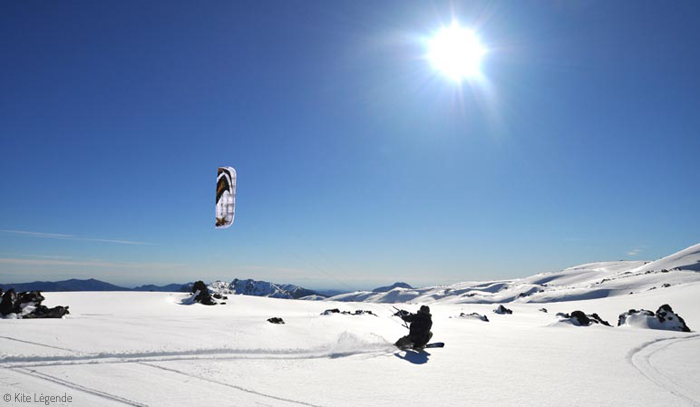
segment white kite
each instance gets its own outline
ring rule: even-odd
[[[226,228],[230,227],[234,220],[235,210],[236,172],[235,169],[231,167],[218,167],[216,199],[216,228]]]

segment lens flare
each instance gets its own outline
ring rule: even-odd
[[[480,43],[478,38],[474,32],[462,27],[456,23],[439,31],[429,42],[429,48],[428,57],[434,68],[453,80],[457,82],[480,76],[480,66],[482,58],[485,54],[486,50]]]

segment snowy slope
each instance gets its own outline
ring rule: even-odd
[[[629,328],[579,327],[558,324],[554,313],[580,309],[614,322],[619,313],[630,308],[654,309],[668,301],[694,330],[700,325],[699,284],[689,284],[627,296],[547,304],[548,313],[539,312],[540,304],[514,303],[512,316],[492,314],[493,304],[432,304],[434,340],[446,341],[447,347],[417,354],[396,351],[390,344],[406,332],[389,305],[300,301],[233,295],[225,306],[179,305],[186,294],[167,293],[47,293],[47,305],[70,304],[73,313],[64,320],[1,320],[0,381],[5,392],[68,394],[74,396],[73,406],[130,405],[169,406],[203,405],[332,406],[464,406],[507,406],[534,405],[697,406],[700,402],[700,350],[699,334]],[[372,310],[378,316],[319,315],[330,306],[350,311],[360,308]],[[462,312],[487,314],[491,322],[454,318]],[[285,318],[285,326],[265,322],[271,315]],[[415,312],[417,305],[401,305]]]
[[[700,243],[654,262],[634,261],[599,262],[572,267],[558,272],[539,274],[525,278],[484,282],[469,282],[443,286],[430,287],[415,289],[397,288],[384,292],[367,291],[343,294],[330,298],[331,301],[343,301],[384,303],[407,302],[433,303],[437,302],[456,303],[487,303],[532,302],[536,303],[579,300],[641,293],[649,290],[664,289],[670,286],[689,284],[700,282]]]
[[[433,340],[446,342],[446,347],[419,353],[399,351],[390,344],[407,332],[389,304],[328,301],[305,301],[238,295],[230,296],[225,306],[208,307],[199,304],[181,305],[187,293],[135,292],[85,292],[45,293],[47,306],[70,305],[71,315],[59,320],[0,320],[0,389],[4,394],[71,395],[71,406],[394,406],[700,406],[700,284],[680,262],[692,266],[698,250],[652,263],[596,263],[518,280],[457,284],[450,287],[389,291],[386,298],[426,299],[433,315]],[[596,326],[580,327],[560,322],[556,314],[580,310],[587,314],[595,313],[615,326],[619,314],[630,309],[655,310],[663,304],[670,304],[692,329],[691,333],[646,329],[634,325],[619,327]],[[461,294],[441,293],[448,289],[467,293],[478,291],[483,298],[512,295],[528,286],[545,287],[545,292],[514,300],[508,305],[513,315],[493,314],[494,303],[463,303]],[[377,315],[321,315],[327,308],[338,308],[342,311],[369,310]],[[457,316],[474,312],[488,316],[489,322]],[[415,312],[418,303],[403,303],[396,306]],[[272,316],[284,318],[284,326],[265,321]],[[601,285],[613,295],[605,297],[597,295]],[[665,288],[647,289],[666,281],[674,283]],[[682,268],[663,273],[655,267]],[[27,405],[12,401],[6,405]],[[617,295],[629,290],[636,294]],[[549,296],[554,302],[541,302]]]

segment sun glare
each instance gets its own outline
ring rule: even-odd
[[[455,81],[460,82],[464,79],[468,79],[480,76],[480,66],[481,60],[486,51],[479,42],[478,38],[474,32],[465,28],[461,27],[457,24],[441,29],[429,42],[429,49],[428,58],[435,69]]]

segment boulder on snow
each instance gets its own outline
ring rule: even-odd
[[[43,305],[39,305],[30,313],[23,316],[23,318],[29,318],[27,319],[38,318],[62,318],[64,315],[69,314],[69,306],[58,306],[51,308],[49,308]]]
[[[485,322],[489,322],[489,320],[487,316],[486,315],[482,315],[475,312],[469,314],[461,313],[460,312],[459,318],[464,318],[477,319]]]
[[[0,313],[4,316],[8,315],[13,313],[14,305],[17,296],[13,288],[4,293],[0,302]]]
[[[0,313],[3,317],[15,319],[52,318],[60,318],[69,313],[68,306],[58,306],[49,308],[41,304],[46,298],[38,291],[15,293],[14,289],[9,289],[2,297],[2,301],[0,301]]]
[[[371,315],[376,315],[370,310],[356,310],[354,313],[348,312],[349,314],[356,315],[362,315],[366,314]],[[344,311],[343,313],[345,313]]]
[[[640,328],[654,329],[687,332],[691,331],[682,318],[674,312],[668,304],[663,304],[655,313],[643,309],[638,311],[633,309],[619,315],[618,326],[630,326]]]
[[[275,324],[285,324],[285,323],[282,318],[277,317],[273,317],[266,320],[269,322]]]
[[[196,281],[193,285],[191,291],[193,294],[197,292],[198,291],[202,292],[203,291],[207,291],[208,293],[208,289],[206,285],[203,281],[199,280],[201,281]]]
[[[513,312],[512,310],[508,309],[502,305],[499,305],[499,307],[493,310],[494,313],[504,315],[508,314],[512,314]]]
[[[192,289],[193,296],[191,297],[192,302],[196,302],[205,305],[216,305],[216,302],[213,298],[204,282],[200,280],[194,283]]]
[[[586,314],[579,310],[575,310],[571,314],[565,313],[559,313],[556,315],[560,318],[560,322],[569,322],[574,325],[579,326],[589,326],[593,324],[601,324],[607,326],[611,326],[608,322],[604,320],[596,313],[590,314]]]
[[[546,313],[549,311],[545,308],[540,308],[539,311],[545,313]]]
[[[23,292],[18,294],[16,300],[14,304],[13,312],[19,313],[26,307],[32,305],[37,306],[46,299],[41,295],[40,291],[32,291],[30,292]]]

